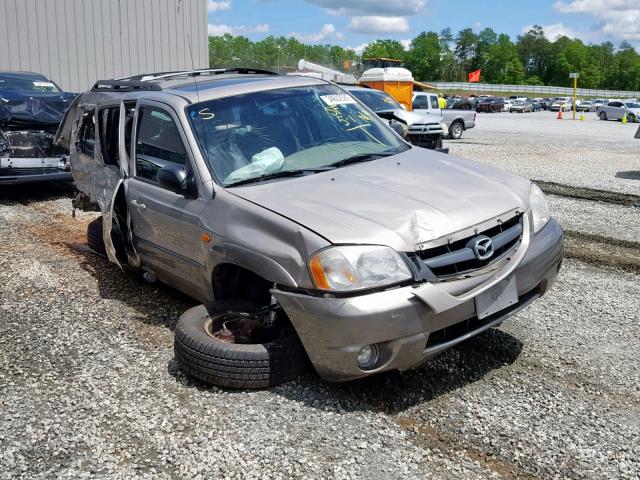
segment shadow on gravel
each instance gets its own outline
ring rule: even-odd
[[[435,400],[442,395],[456,390],[481,379],[494,370],[512,364],[520,355],[523,345],[518,339],[498,329],[490,329],[435,357],[413,370],[402,372],[386,372],[363,379],[342,383],[332,383],[323,381],[313,370],[295,381],[271,388],[270,392],[319,410],[337,412],[367,411],[395,415],[419,403]],[[202,391],[218,391],[223,390],[229,395],[244,395],[252,390],[222,389],[186,376],[180,369],[174,357],[167,366],[167,372],[183,385]]]
[[[640,171],[620,171],[622,172],[617,172],[615,176],[618,178],[632,180],[640,180]]]
[[[56,200],[62,198],[71,198],[73,194],[74,188],[73,184],[69,182],[38,182],[38,183],[19,185],[0,185],[0,202],[6,204],[13,204],[17,203],[25,205],[35,202],[50,200]]]
[[[498,329],[490,329],[435,357],[413,370],[402,372],[389,372],[346,383],[325,383],[314,374],[309,374],[294,383],[275,388],[273,392],[322,410],[343,411],[369,410],[389,414],[397,414],[419,403],[436,399],[442,395],[458,389],[481,379],[493,370],[498,369],[513,363],[521,353],[523,345],[518,339]]]
[[[135,310],[140,314],[139,321],[152,326],[163,326],[173,331],[180,315],[187,309],[197,304],[196,301],[160,282],[150,284],[134,273],[120,270],[116,265],[111,263],[106,259],[94,253],[84,244],[73,243],[66,246],[79,256],[79,265],[92,276],[96,279],[100,297],[104,299],[116,300]]]

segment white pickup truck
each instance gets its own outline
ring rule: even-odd
[[[441,116],[449,128],[449,139],[457,139],[461,138],[463,131],[475,127],[476,112],[472,110],[450,109],[440,109],[437,94],[425,92],[414,92],[413,97],[413,111],[420,112]]]

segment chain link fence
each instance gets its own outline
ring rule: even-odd
[[[528,85],[512,85],[457,82],[425,82],[435,87],[439,90],[446,91],[459,91],[489,93],[518,93],[529,94],[533,96],[573,96],[573,88],[569,87],[540,86]],[[636,98],[640,97],[640,91],[629,91],[611,90],[591,89],[577,88],[577,96],[600,98]]]

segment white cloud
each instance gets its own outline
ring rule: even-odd
[[[410,39],[403,39],[399,41],[402,45],[405,51],[407,51],[410,49],[412,40]]]
[[[559,12],[564,13],[580,13],[593,15],[597,23],[596,28],[601,32],[609,37],[637,42],[640,42],[640,2],[637,0],[572,0],[568,2],[559,1],[554,4],[554,8]]]
[[[359,0],[355,1],[335,0],[306,0],[310,3],[323,7],[330,13],[334,15],[361,16],[367,16],[374,12],[378,15],[395,17],[409,15],[414,15],[420,12],[426,4],[426,0]]]
[[[545,25],[540,25],[543,29],[545,37],[550,41],[554,41],[561,36],[565,36],[571,38],[584,37],[584,35],[580,35],[570,28],[565,26],[560,21],[560,23]],[[533,28],[533,25],[529,25],[522,28],[522,33],[525,34]]]
[[[230,10],[232,7],[232,2],[229,0],[218,0],[220,1],[212,0],[208,0],[207,4],[207,8],[209,12],[214,12],[219,11]]]
[[[370,43],[366,42],[354,47],[346,47],[346,49],[351,50],[352,50],[358,55],[362,55],[362,54],[364,50],[369,44]]]
[[[365,16],[356,16],[352,18],[348,28],[350,31],[355,33],[378,34],[382,34],[405,33],[409,31],[410,27],[405,17]]]
[[[289,35],[294,37],[300,41],[304,43],[318,43],[324,41],[332,36],[334,36],[339,39],[343,39],[344,35],[336,31],[334,24],[325,24],[319,32],[308,34],[304,34],[293,32]]]
[[[228,33],[234,35],[239,35],[253,33],[264,33],[268,32],[270,28],[268,24],[257,24],[254,26],[247,26],[243,25],[237,26],[231,26],[223,24],[208,24],[208,34],[211,36],[221,36]]]
[[[597,13],[607,11],[620,11],[633,10],[639,8],[639,3],[635,0],[573,0],[568,3],[561,1],[559,1],[554,4],[554,8],[558,11],[564,13]]]

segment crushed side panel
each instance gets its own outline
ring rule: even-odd
[[[122,173],[119,167],[114,165],[105,165],[101,152],[100,137],[98,133],[97,104],[85,103],[78,106],[77,112],[72,124],[70,139],[70,160],[72,174],[77,188],[89,196],[91,200],[97,203],[103,216],[103,238],[108,259],[122,268],[116,254],[111,235],[113,216],[113,204],[115,196],[123,180]]]

